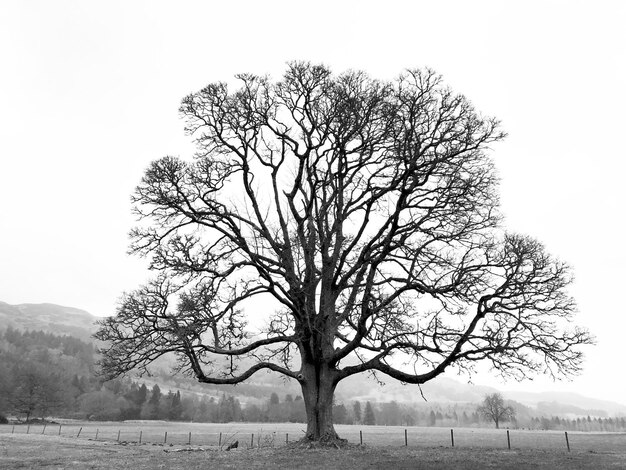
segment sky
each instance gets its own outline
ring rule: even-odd
[[[439,72],[450,87],[468,97],[481,113],[498,117],[509,136],[491,152],[501,179],[500,192],[506,228],[541,239],[551,253],[572,265],[576,278],[571,290],[579,305],[578,324],[588,327],[598,340],[596,346],[586,348],[585,372],[571,381],[555,383],[543,376],[532,382],[505,383],[481,372],[472,381],[506,390],[551,390],[570,391],[626,404],[623,339],[626,329],[626,308],[623,301],[626,259],[624,207],[626,201],[624,136],[626,98],[626,1],[583,1],[333,1],[303,2],[283,1],[55,1],[3,0],[0,4],[0,300],[11,304],[48,302],[80,308],[100,316],[113,314],[120,293],[134,289],[148,278],[144,261],[127,256],[128,232],[134,223],[129,197],[150,161],[166,155],[189,157],[194,151],[177,111],[181,98],[214,81],[231,81],[235,73],[250,72],[279,78],[290,60],[322,62],[337,72],[358,68],[379,79],[392,79],[407,68],[428,66]]]

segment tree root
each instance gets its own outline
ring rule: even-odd
[[[305,449],[330,448],[343,449],[353,447],[358,447],[357,445],[349,443],[347,439],[343,439],[336,436],[326,435],[318,439],[308,437],[304,437],[297,441],[288,444],[289,448]]]

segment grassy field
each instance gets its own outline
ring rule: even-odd
[[[310,449],[285,445],[287,433],[292,443],[301,437],[303,425],[288,423],[234,423],[222,424],[153,422],[141,423],[77,422],[46,426],[0,426],[0,468],[89,468],[100,469],[132,466],[134,470],[158,468],[186,469],[225,468],[241,469],[272,468],[339,468],[343,470],[367,468],[466,469],[496,468],[585,469],[626,469],[626,433],[568,433],[571,452],[567,452],[564,432],[510,430],[511,450],[508,450],[506,430],[475,429],[461,428],[454,430],[455,448],[451,446],[450,429],[406,427],[408,446],[405,446],[404,428],[377,426],[337,426],[338,433],[354,445],[346,449]],[[218,444],[222,432],[222,444],[239,440],[239,449],[229,452],[220,451]],[[359,446],[361,432],[364,446]],[[254,449],[250,444],[254,433]],[[191,446],[187,445],[191,432]]]

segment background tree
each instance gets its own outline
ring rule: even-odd
[[[576,306],[565,290],[571,279],[567,266],[546,254],[541,244],[526,236],[504,233],[500,226],[495,172],[486,150],[504,137],[497,120],[479,115],[466,98],[445,87],[440,77],[430,70],[410,70],[392,82],[381,82],[355,70],[335,77],[327,67],[291,62],[281,82],[249,74],[238,75],[241,87],[232,93],[225,83],[213,83],[183,100],[180,110],[199,149],[193,163],[169,156],[151,163],[133,197],[140,224],[133,230],[131,251],[148,258],[157,278],[123,297],[116,315],[103,321],[96,338],[107,342],[101,366],[108,377],[143,368],[164,354],[176,353],[180,368],[211,384],[236,384],[265,369],[300,382],[306,410],[308,439],[336,439],[332,411],[334,391],[339,381],[362,372],[381,373],[410,384],[424,384],[452,366],[469,370],[477,360],[489,361],[501,375],[521,377],[533,372],[567,375],[579,371],[581,360],[579,345],[590,342],[587,332],[567,327]]]
[[[333,416],[336,424],[353,424],[349,421],[347,409],[343,403],[338,404],[333,404]]]
[[[64,398],[70,398],[65,396],[65,391],[62,386],[63,382],[59,374],[49,373],[44,376],[43,388],[44,387],[43,393],[40,395],[41,400],[38,407],[41,419],[43,419],[53,411],[56,410],[63,405],[65,401]]]
[[[500,393],[495,393],[486,395],[481,405],[477,409],[478,413],[485,418],[494,422],[497,429],[499,428],[499,423],[503,421],[509,421],[515,417],[515,409],[511,406],[506,405],[502,396]]]
[[[168,399],[169,408],[167,416],[169,420],[176,421],[180,420],[182,416],[183,410],[182,406],[181,399],[180,391],[175,392],[177,393],[170,392],[167,397],[172,399]]]
[[[428,416],[428,426],[435,426],[437,421],[436,415],[434,411],[432,410],[431,410]]]
[[[367,401],[365,407],[363,415],[363,424],[366,425],[374,425],[376,424],[376,420],[373,408],[371,402]]]
[[[24,415],[27,422],[33,413],[37,410],[46,392],[45,387],[46,377],[41,371],[34,369],[32,370],[23,372],[19,375],[17,387],[14,389],[10,399],[11,408],[16,412]]]
[[[33,364],[29,364],[29,369],[23,369],[15,368],[14,377],[15,387],[10,391],[9,400],[10,407],[17,413],[24,414],[26,421],[28,421],[36,411],[43,418],[52,410],[60,406],[63,402],[62,391],[60,386],[58,377],[45,371],[43,367]]]
[[[117,396],[110,390],[103,387],[101,390],[87,392],[79,397],[79,407],[85,418],[91,420],[102,420],[102,421],[119,419],[123,409],[128,408],[129,404],[124,398]]]
[[[147,403],[147,414],[150,419],[161,419],[161,402],[162,394],[159,386],[156,383],[151,390],[150,397]]]
[[[353,403],[353,412],[354,416],[355,424],[357,424],[361,423],[362,417],[361,404],[358,400]]]
[[[298,423],[306,422],[306,413],[304,404],[301,396],[296,396],[294,400],[292,411],[290,414],[289,419],[290,422],[300,422]]]
[[[272,422],[277,422],[281,421],[281,417],[282,413],[281,412],[280,401],[278,396],[274,391],[270,396],[270,398],[267,407],[267,412],[268,420]]]
[[[379,417],[378,424],[383,425],[387,425],[396,426],[401,424],[401,419],[402,415],[400,407],[396,401],[381,403],[379,407]]]
[[[242,417],[242,411],[241,406],[239,402],[235,397],[231,396],[227,397],[225,393],[223,393],[218,405],[218,415],[217,422],[224,422],[241,421]]]

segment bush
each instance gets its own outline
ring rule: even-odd
[[[8,424],[9,421],[8,420],[6,416],[0,413],[0,424]]]

